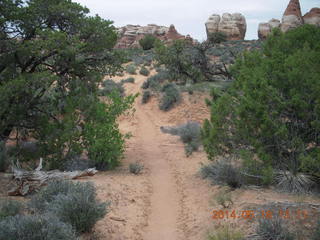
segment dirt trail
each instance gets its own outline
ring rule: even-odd
[[[134,136],[136,144],[140,147],[140,152],[142,152],[144,157],[144,163],[149,170],[149,177],[152,190],[152,194],[150,198],[150,206],[148,220],[148,226],[146,227],[143,239],[148,240],[159,240],[168,239],[173,240],[178,239],[178,223],[177,223],[179,212],[179,198],[176,183],[165,152],[162,146],[165,142],[161,141],[162,139],[160,130],[140,103],[141,99],[137,99],[135,106],[135,117],[137,121],[137,128],[136,135]],[[137,82],[133,89],[127,89],[128,92],[139,92],[142,83],[144,79],[136,79]]]

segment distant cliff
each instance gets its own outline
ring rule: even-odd
[[[117,29],[118,35],[118,41],[115,48],[140,48],[139,41],[141,39],[147,35],[152,35],[161,40],[167,43],[180,39],[188,39],[191,41],[193,41],[189,35],[185,36],[178,33],[174,25],[169,26],[171,27],[159,26],[154,24],[150,24],[146,26],[134,25],[127,25],[123,27]]]
[[[302,16],[301,8],[299,0],[290,0],[290,1],[282,17],[281,21],[277,19],[273,19],[266,23],[259,23],[258,33],[259,39],[266,39],[269,34],[271,33],[274,28],[280,28],[282,32],[286,32],[290,30],[298,27],[304,24],[310,24],[315,25],[320,27],[320,8],[312,8],[309,12]]]

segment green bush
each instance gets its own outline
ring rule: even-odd
[[[278,171],[275,175],[275,182],[277,183],[277,187],[281,190],[286,192],[299,193],[308,193],[312,190],[316,183],[312,177],[308,175],[301,173],[297,173],[295,174],[289,171]]]
[[[82,171],[86,169],[94,167],[94,162],[89,159],[85,159],[79,156],[74,156],[69,159],[65,161],[64,166],[64,170],[67,171]]]
[[[128,83],[134,83],[135,81],[136,80],[132,77],[129,78],[121,80],[121,84]]]
[[[84,149],[87,149],[89,159],[94,162],[94,166],[99,170],[108,170],[113,169],[118,166],[125,150],[124,145],[127,135],[123,135],[119,130],[118,125],[116,124],[118,116],[120,115],[128,109],[130,109],[137,95],[124,98],[117,94],[111,94],[110,99],[112,100],[109,104],[101,103],[103,102],[97,103],[87,110],[90,115],[84,127],[83,132],[84,137],[83,145]]]
[[[150,100],[151,96],[152,96],[150,91],[144,91],[143,93],[142,100],[142,104],[145,104]]]
[[[21,213],[23,205],[19,202],[14,200],[4,199],[6,200],[0,200],[0,221],[7,217],[12,216],[14,216],[20,213]]]
[[[139,73],[144,76],[149,76],[150,72],[147,68],[143,67],[142,66]]]
[[[245,238],[243,234],[241,232],[234,229],[228,226],[224,226],[215,231],[215,233],[209,235],[208,240],[244,240]]]
[[[260,219],[257,226],[256,233],[260,238],[262,240],[278,239],[279,240],[294,240],[295,238],[293,234],[289,232],[282,219],[279,218],[274,216],[272,219]]]
[[[221,76],[225,79],[231,80],[231,76],[228,69],[224,66],[215,61],[213,61],[209,55],[210,49],[212,49],[213,44],[208,41],[205,41],[201,43],[194,44],[190,44],[190,42],[183,40],[178,40],[167,46],[161,43],[157,43],[155,49],[156,55],[155,57],[159,65],[164,65],[169,72],[171,79],[182,84],[190,81],[194,83],[202,82],[207,81],[215,81],[216,76]]]
[[[94,185],[88,182],[86,183],[66,181],[55,181],[48,184],[48,186],[40,190],[40,192],[31,199],[30,207],[37,212],[49,212],[57,216],[62,221],[66,223],[70,223],[78,233],[87,232],[91,231],[95,223],[102,218],[103,218],[106,213],[106,208],[108,204],[99,202],[96,198],[96,191]]]
[[[122,84],[117,83],[112,80],[108,79],[109,80],[105,80],[102,85],[103,87],[104,88],[99,90],[99,94],[102,96],[107,96],[111,94],[116,91],[122,95],[124,95],[125,90],[124,89],[122,85]]]
[[[137,70],[137,68],[135,64],[130,64],[126,66],[126,72],[130,74],[135,75]]]
[[[0,221],[0,239],[3,240],[76,240],[77,238],[73,229],[71,225],[60,221],[57,217],[53,215],[46,214],[44,215],[29,215],[25,216],[21,215],[17,215],[13,217],[9,217],[2,221]]]
[[[190,156],[193,152],[198,150],[201,144],[201,131],[199,123],[195,122],[186,122],[188,123],[175,127],[161,127],[161,131],[165,133],[168,133],[173,135],[180,136],[181,141],[185,144],[185,151],[187,156]]]
[[[313,236],[312,240],[316,240],[320,239],[320,221],[318,221],[318,223],[316,227],[314,234],[313,232]]]
[[[201,170],[201,174],[203,178],[207,178],[215,184],[222,184],[222,185],[226,184],[231,187],[234,188],[238,188],[242,186],[243,184],[243,178],[238,169],[235,167],[230,163],[221,161],[218,161],[202,167]]]
[[[118,112],[119,106],[113,103],[121,104],[124,99],[117,101],[110,100],[102,111],[110,111],[105,114],[92,114],[91,109],[100,104],[99,93],[99,86],[105,76],[112,76],[122,70],[123,57],[122,52],[113,50],[118,38],[111,21],[103,19],[97,15],[93,16],[89,13],[89,9],[69,0],[49,1],[42,0],[30,1],[10,1],[1,1],[1,39],[7,39],[1,42],[0,100],[1,104],[0,113],[0,141],[7,140],[13,130],[17,133],[19,143],[23,138],[34,139],[38,144],[41,155],[46,161],[45,169],[62,169],[64,161],[69,158],[68,154],[80,154],[90,152],[101,152],[101,146],[97,151],[97,144],[85,144],[87,140],[84,131],[88,122],[92,125],[99,125],[101,115],[107,116],[109,128],[103,130],[118,129],[117,121],[113,121],[113,113]],[[117,144],[118,135],[108,136],[108,141],[104,140],[105,136],[95,134],[95,141],[105,145],[109,152],[109,147]],[[103,157],[108,161],[108,155],[103,153]],[[28,160],[19,156],[20,161]],[[11,57],[18,53],[17,57]],[[113,108],[108,108],[111,104]],[[121,159],[121,154],[117,157]]]
[[[229,190],[223,189],[221,190],[217,193],[215,197],[215,201],[224,208],[228,208],[232,205],[233,205],[232,195],[231,194]]]
[[[176,85],[172,84],[167,84],[163,86],[162,90],[163,94],[159,104],[159,109],[163,111],[169,111],[180,99],[180,93]]]
[[[157,38],[152,35],[147,35],[139,41],[140,46],[144,49],[142,50],[149,50],[153,48],[154,48],[155,43],[157,40]]]
[[[130,173],[132,173],[136,175],[137,175],[143,170],[144,166],[142,164],[138,163],[132,163],[129,165],[129,169]]]
[[[6,147],[4,141],[0,141],[0,172],[2,172],[6,171],[8,162],[6,150]]]
[[[211,118],[205,122],[202,132],[204,146],[209,158],[212,159],[216,156],[227,153],[236,154],[241,149],[251,149],[256,156],[255,161],[261,161],[264,166],[270,166],[276,171],[289,171],[291,176],[296,176],[309,175],[320,177],[319,147],[320,143],[320,137],[319,96],[320,60],[319,56],[320,48],[320,29],[313,26],[305,25],[284,34],[276,30],[265,42],[262,52],[250,52],[245,54],[243,58],[239,58],[233,68],[234,84],[221,96],[216,98],[211,105]],[[294,190],[294,186],[287,186],[288,190]],[[288,184],[294,183],[298,181],[289,181]]]
[[[208,37],[208,41],[214,44],[225,42],[227,39],[227,35],[223,32],[216,32],[214,33],[210,33]]]

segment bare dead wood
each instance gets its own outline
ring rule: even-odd
[[[114,221],[125,222],[126,222],[126,220],[118,217],[112,216],[109,218]]]
[[[37,190],[43,186],[47,184],[48,181],[55,180],[77,179],[82,177],[91,176],[95,175],[98,171],[94,168],[87,169],[83,171],[62,172],[57,170],[49,171],[42,171],[42,163],[44,161],[40,158],[40,162],[37,168],[33,171],[28,171],[24,170],[20,167],[18,163],[12,167],[13,177],[14,183],[15,181],[15,185],[9,192],[8,190],[8,195],[13,196],[24,196],[32,192]]]

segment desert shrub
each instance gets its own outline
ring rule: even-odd
[[[162,132],[167,133],[178,136],[180,136],[181,141],[185,144],[185,151],[187,156],[190,156],[193,152],[198,150],[201,144],[201,131],[199,123],[190,121],[185,124],[175,127],[161,127]]]
[[[315,185],[316,183],[311,176],[301,173],[297,173],[295,174],[289,171],[278,171],[275,175],[275,180],[279,189],[286,192],[299,193],[307,193],[311,191]]]
[[[137,68],[135,64],[130,64],[126,66],[126,72],[130,74],[135,75],[137,70]]]
[[[154,48],[155,43],[157,39],[157,38],[152,35],[147,35],[139,41],[140,46],[144,49],[142,50],[149,50],[153,48]]]
[[[315,230],[313,234],[312,240],[316,240],[320,239],[320,220],[319,220]]]
[[[230,163],[229,162],[217,161],[218,162],[211,163],[208,165],[203,166],[200,171],[201,171],[201,175],[203,178],[207,178],[215,184],[226,184],[231,187],[234,188],[240,188],[243,183],[243,179],[238,169],[236,168]]]
[[[122,85],[122,84],[117,83],[112,80],[108,79],[109,80],[105,80],[102,85],[103,87],[104,88],[99,90],[99,95],[103,96],[107,96],[113,93],[113,92],[117,92],[121,94],[123,96],[125,91]]]
[[[174,105],[176,103],[180,100],[180,93],[176,85],[172,84],[167,84],[163,86],[162,90],[161,90],[163,94],[161,99],[159,105],[160,110],[167,111],[169,111]]]
[[[227,39],[227,35],[225,33],[221,32],[216,32],[214,33],[210,33],[208,37],[208,41],[215,44],[218,43],[225,42]]]
[[[229,79],[231,77],[228,70],[225,68],[218,66],[215,61],[212,61],[208,53],[210,49],[214,46],[214,43],[207,41],[200,43],[195,44],[191,44],[187,41],[183,40],[176,40],[171,45],[167,46],[161,43],[157,43],[155,49],[156,55],[155,57],[160,65],[164,65],[169,72],[171,79],[184,85],[187,81],[191,81],[194,83],[206,81],[214,81],[216,75],[220,75],[225,77]]]
[[[134,83],[135,81],[136,80],[132,77],[129,77],[129,78],[121,80],[121,84],[128,83]]]
[[[151,96],[151,92],[149,91],[144,91],[142,97],[142,104],[145,104],[150,100]]]
[[[320,29],[309,25],[305,25],[286,33],[282,33],[276,30],[265,42],[262,52],[253,51],[245,53],[243,57],[238,59],[233,68],[233,73],[235,80],[229,89],[221,96],[215,99],[211,106],[211,118],[204,123],[202,134],[205,149],[210,159],[222,154],[229,153],[233,154],[241,149],[251,149],[256,155],[255,161],[260,161],[266,166],[271,166],[274,170],[289,171],[289,176],[298,176],[299,181],[295,181],[291,178],[287,183],[293,184],[305,181],[308,175],[320,177],[319,147],[320,143],[320,119],[318,118],[319,96],[320,58],[319,60],[320,43],[316,39],[320,37]],[[285,187],[294,191],[296,186]]]
[[[1,1],[1,26],[5,27],[1,31],[1,43],[0,100],[1,104],[0,113],[0,140],[7,140],[12,130],[16,131],[19,141],[23,140],[22,133],[27,132],[29,139],[35,139],[39,144],[41,155],[46,161],[48,169],[62,169],[66,151],[79,153],[86,152],[96,152],[96,144],[83,145],[87,140],[83,130],[89,121],[91,125],[100,122],[101,111],[107,111],[109,129],[114,130],[118,128],[116,121],[112,121],[115,114],[124,100],[115,101],[113,99],[104,105],[108,105],[97,114],[92,115],[91,108],[100,103],[98,87],[103,80],[104,76],[112,76],[121,70],[122,58],[120,52],[113,50],[117,40],[117,33],[112,25],[112,21],[105,20],[97,15],[93,16],[89,14],[89,10],[77,3],[68,0],[50,1],[10,1]],[[112,135],[106,142],[103,135],[96,135],[95,142],[103,142],[109,146],[113,146],[117,144],[118,135]],[[19,52],[19,57],[12,58],[15,52]],[[104,153],[103,157],[108,160],[108,155]],[[5,14],[2,9],[6,9]]]
[[[150,71],[146,68],[144,66],[142,67],[141,68],[139,72],[140,74],[144,76],[148,76],[150,73]]]
[[[35,211],[44,212],[48,206],[54,199],[54,197],[60,194],[62,194],[66,195],[70,192],[75,192],[84,190],[83,185],[80,183],[75,183],[68,181],[50,181],[48,185],[40,190],[36,195],[32,196],[32,197],[29,203],[29,207]]]
[[[141,87],[143,89],[148,89],[149,87],[149,83],[148,79],[145,81],[144,81]]]
[[[85,159],[79,156],[75,156],[65,161],[64,166],[64,170],[67,171],[76,171],[80,170],[81,171],[90,168],[94,167],[94,162],[88,159]]]
[[[163,69],[156,74],[150,77],[143,83],[142,87],[143,89],[147,89],[149,88],[153,90],[157,91],[161,90],[161,83],[162,83],[166,80],[170,79],[170,76],[167,70]]]
[[[7,156],[5,143],[4,141],[0,141],[0,172],[4,172],[7,168],[8,160]]]
[[[132,163],[129,165],[129,169],[130,173],[136,174],[137,175],[143,170],[144,166],[142,164],[138,163]]]
[[[53,215],[46,214],[44,215],[27,215],[25,216],[21,215],[17,215],[13,217],[9,217],[2,221],[0,221],[0,239],[7,240],[76,240],[77,238],[73,229],[71,225],[60,221],[57,217]]]
[[[229,208],[233,203],[232,196],[230,190],[226,189],[222,189],[216,194],[215,199],[216,203],[220,205],[224,208]]]
[[[88,182],[86,183],[66,181],[53,181],[46,187],[40,190],[39,193],[32,197],[30,204],[30,207],[37,212],[49,212],[57,216],[62,221],[66,223],[70,223],[78,233],[85,232],[89,232],[97,221],[102,218],[103,218],[106,213],[107,204],[99,202],[96,198],[96,191],[94,185]]]
[[[270,219],[260,219],[257,226],[256,233],[260,238],[262,240],[271,240],[269,239],[276,240],[294,240],[295,238],[293,234],[289,232],[282,219],[278,217],[274,217]]]
[[[239,231],[234,229],[229,226],[226,225],[221,228],[217,229],[213,234],[209,234],[208,240],[244,240],[245,238],[243,234]]]
[[[89,232],[94,226],[96,222],[104,217],[106,213],[106,204],[98,202],[95,198],[88,196],[87,193],[92,194],[93,189],[86,189],[86,191],[78,192],[66,195],[61,194],[57,195],[51,203],[47,210],[51,212],[64,222],[70,223],[73,227],[78,233]]]
[[[7,217],[12,216],[14,216],[20,213],[21,213],[23,205],[19,202],[14,200],[6,199],[2,200],[0,200],[0,221]]]

